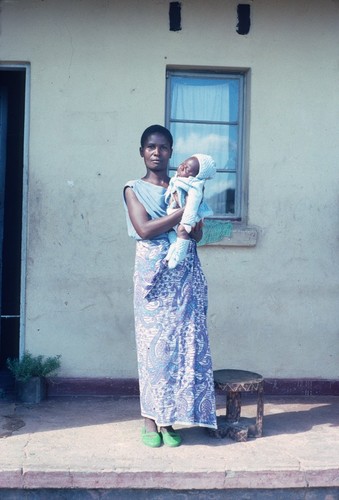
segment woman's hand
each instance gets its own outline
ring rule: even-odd
[[[200,220],[192,229],[190,233],[190,236],[197,242],[198,242],[202,239],[203,233],[203,220]]]

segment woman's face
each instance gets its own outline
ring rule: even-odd
[[[162,171],[167,169],[168,162],[171,157],[172,153],[172,149],[168,141],[164,135],[157,133],[149,135],[145,142],[144,146],[140,148],[140,154],[144,159],[145,164],[148,169],[154,171]]]

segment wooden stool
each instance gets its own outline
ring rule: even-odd
[[[229,437],[237,441],[246,441],[248,437],[262,437],[263,423],[264,403],[263,399],[264,385],[264,379],[260,374],[243,370],[223,369],[214,371],[214,381],[216,389],[226,392],[226,417],[218,417],[218,430],[211,430],[211,434],[217,437]],[[241,392],[257,392],[257,412],[255,425],[251,425],[247,426],[240,422],[241,408]]]

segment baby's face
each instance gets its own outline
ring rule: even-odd
[[[199,170],[199,162],[197,158],[195,157],[191,157],[187,159],[177,168],[177,176],[180,177],[191,177],[189,176],[196,177],[197,174],[198,176]]]

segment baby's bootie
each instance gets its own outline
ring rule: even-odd
[[[184,260],[186,256],[190,240],[187,239],[177,238],[176,243],[170,246],[174,248],[171,248],[166,259],[168,259],[168,266],[170,269],[174,269],[177,265],[179,263]]]

